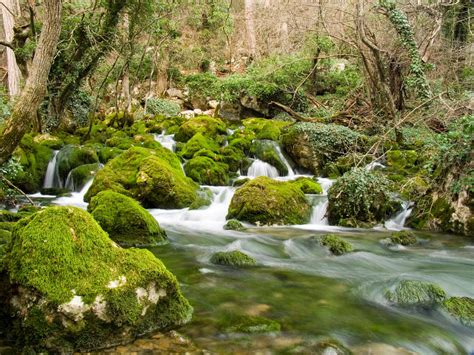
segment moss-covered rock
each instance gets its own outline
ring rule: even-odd
[[[88,164],[79,166],[71,170],[67,178],[65,187],[73,191],[80,191],[84,187],[86,183],[94,177],[100,168],[100,163],[94,163],[92,164]]]
[[[306,194],[322,194],[323,190],[320,184],[316,181],[310,178],[304,177],[300,177],[295,180],[291,181],[291,183],[299,188]]]
[[[229,181],[228,166],[225,164],[217,162],[207,157],[203,156],[197,156],[188,161],[184,166],[184,168],[186,175],[201,185],[224,186],[228,185]]]
[[[205,136],[215,138],[219,135],[226,135],[226,127],[223,121],[217,118],[206,116],[199,116],[188,120],[185,123],[181,125],[178,131],[175,135],[175,140],[179,142],[186,142],[194,136],[195,134],[200,133]]]
[[[118,148],[112,147],[103,147],[98,150],[98,154],[100,162],[103,164],[105,164],[110,160],[116,157],[122,153],[123,153],[123,150]]]
[[[186,159],[191,159],[198,151],[205,150],[213,152],[217,152],[219,149],[219,145],[211,138],[206,137],[200,133],[196,133],[191,139],[189,139],[179,152],[180,156]]]
[[[213,197],[213,193],[212,192],[209,188],[205,187],[201,187],[197,192],[197,197],[196,199],[189,207],[190,210],[198,209],[202,207],[209,206],[212,204]]]
[[[49,134],[40,134],[42,135],[38,135],[33,138],[34,142],[42,145],[51,149],[58,150],[64,145],[64,141],[59,137],[54,136]]]
[[[7,250],[4,272],[0,275],[2,280],[1,298],[2,306],[11,316],[10,326],[7,330],[8,335],[15,338],[18,342],[39,351],[47,350],[57,352],[88,351],[128,342],[142,334],[183,324],[190,319],[192,308],[180,292],[176,279],[152,253],[146,250],[122,249],[114,243],[87,212],[73,207],[50,207],[20,221],[13,233],[12,241]]]
[[[230,220],[223,226],[224,230],[245,231],[245,227],[242,224],[242,223],[236,220]]]
[[[338,158],[345,155],[349,152],[358,150],[360,146],[365,144],[366,138],[358,133],[346,127],[333,124],[307,123],[299,123],[290,127],[282,136],[282,142],[286,151],[298,165],[309,170],[315,175],[321,175],[324,171],[325,165],[336,160]]]
[[[417,243],[417,240],[415,236],[412,232],[408,231],[400,231],[392,233],[390,239],[392,243],[405,246],[413,245]]]
[[[283,129],[291,124],[291,122],[272,119],[256,118],[249,118],[244,120],[243,121],[244,129],[246,132],[250,132],[254,134],[254,138],[261,140],[269,140],[278,141],[280,137],[281,133]]]
[[[328,216],[330,224],[340,225],[344,220],[351,219],[357,224],[357,221],[367,224],[374,224],[385,220],[400,208],[400,203],[394,199],[393,195],[390,190],[390,183],[384,176],[375,172],[362,168],[355,168],[345,174],[332,185],[328,192]]]
[[[164,148],[152,149],[133,147],[107,163],[103,169],[98,172],[91,187],[85,196],[87,202],[101,191],[110,190],[132,197],[141,202],[144,207],[157,208],[181,208],[188,207],[196,201],[199,186],[183,174],[179,160],[174,153]]]
[[[417,306],[427,308],[432,307],[442,302],[446,297],[445,291],[438,286],[434,284],[426,282],[410,280],[403,280],[398,284],[394,290],[387,290],[386,297],[390,302],[403,307],[410,307]]]
[[[296,186],[289,182],[284,182],[276,181],[266,177],[259,177],[246,183],[236,191],[232,199],[228,212],[227,219],[235,219],[255,224],[271,225],[276,224],[284,225],[293,224],[306,224],[309,220],[311,211],[311,207],[305,197],[304,193]]]
[[[247,157],[245,153],[241,150],[233,146],[227,146],[221,148],[219,152],[222,162],[228,165],[230,172],[236,172],[240,170],[244,170],[250,166],[250,161]]]
[[[210,260],[212,264],[230,266],[236,267],[253,266],[257,264],[255,259],[240,251],[232,251],[230,252],[218,252],[213,254]]]
[[[443,308],[450,313],[453,317],[457,319],[462,323],[469,326],[474,326],[474,299],[467,297],[453,297],[446,299],[443,303]]]
[[[95,149],[89,146],[79,146],[67,145],[59,151],[57,156],[58,172],[60,177],[64,182],[67,177],[70,171],[82,165],[98,163],[99,159]]]
[[[166,241],[166,235],[165,231],[161,229],[158,223],[147,210],[140,206],[138,202],[127,196],[111,191],[103,191],[91,199],[88,210],[101,227],[106,231],[113,240],[124,246],[137,246],[152,245]]]
[[[220,321],[219,327],[224,331],[230,333],[266,333],[279,332],[281,328],[280,324],[277,322],[267,318],[256,316],[229,314],[224,319]]]
[[[356,152],[352,152],[338,158],[334,161],[326,164],[323,170],[323,175],[328,177],[332,179],[336,179],[340,176],[349,171],[353,168],[359,166],[365,166],[371,162],[371,158],[365,154],[360,153]]]
[[[386,153],[387,163],[388,167],[399,172],[409,172],[409,171],[413,172],[416,163],[418,159],[418,155],[416,151],[412,150],[391,150]]]
[[[276,150],[275,142],[268,140],[255,140],[252,144],[250,151],[252,155],[256,158],[268,163],[276,168],[281,176],[285,176],[288,175],[288,169]]]
[[[336,235],[328,234],[330,235],[326,235],[321,238],[321,245],[327,247],[332,254],[339,256],[353,251],[353,247],[352,244],[344,240],[338,236]]]

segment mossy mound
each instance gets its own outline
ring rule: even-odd
[[[451,297],[443,302],[443,308],[447,310],[453,317],[457,319],[462,323],[469,326],[474,326],[474,299],[467,297]]]
[[[213,254],[210,260],[212,264],[237,267],[252,266],[256,265],[256,260],[253,258],[240,251],[232,251],[230,252],[218,252]]]
[[[397,173],[406,173],[415,172],[417,169],[415,165],[418,159],[418,153],[414,150],[391,150],[386,153],[388,167],[392,170],[397,171]]]
[[[352,151],[356,151],[365,144],[366,137],[346,127],[333,124],[307,123],[299,123],[290,127],[282,136],[282,142],[286,151],[298,165],[309,170],[315,175],[321,175],[324,171],[325,165]]]
[[[112,147],[103,147],[98,150],[98,154],[100,162],[103,164],[105,164],[110,160],[116,157],[122,153],[123,153],[123,150],[118,148]]]
[[[196,133],[200,133],[205,136],[214,138],[220,135],[226,135],[226,127],[223,121],[220,120],[220,119],[207,116],[199,116],[194,118],[190,119],[180,126],[179,130],[175,135],[175,140],[179,142],[186,142],[193,137]]]
[[[279,141],[280,136],[283,129],[291,124],[291,122],[272,119],[256,118],[249,118],[244,120],[243,119],[244,131],[253,133],[254,135],[252,139]]]
[[[445,291],[438,286],[434,284],[426,282],[410,280],[402,280],[393,291],[387,291],[386,297],[390,302],[403,307],[411,307],[415,306],[429,308],[441,303],[446,297]]]
[[[291,181],[291,183],[299,188],[306,194],[322,194],[323,190],[320,184],[314,180],[310,178],[304,177],[300,177],[295,180]]]
[[[244,151],[232,146],[221,147],[219,153],[223,163],[227,164],[230,172],[236,172],[240,170],[244,170],[250,166],[250,159],[248,159]]]
[[[180,156],[186,159],[190,159],[198,152],[202,150],[206,150],[212,152],[216,152],[219,150],[219,146],[213,139],[206,137],[200,133],[197,133],[189,140],[186,143],[181,149],[179,153]]]
[[[372,171],[362,168],[355,168],[342,176],[332,185],[328,192],[328,214],[329,222],[334,225],[343,225],[346,220],[352,220],[355,225],[369,225],[384,221],[400,208],[400,203],[395,200],[390,190],[390,183],[384,176]]]
[[[40,351],[46,350],[56,352],[88,351],[128,342],[142,334],[183,324],[190,319],[192,308],[180,292],[176,279],[152,253],[146,250],[120,248],[114,243],[87,212],[73,207],[50,207],[20,221],[13,233],[12,243],[8,246],[1,283],[8,286],[1,289],[3,306],[12,318],[7,333],[20,343]]]
[[[179,160],[175,154],[164,148],[150,149],[139,147],[133,147],[107,163],[103,169],[98,172],[91,187],[85,196],[87,202],[101,191],[110,190],[132,197],[140,202],[145,208],[183,208],[188,207],[194,203],[198,197],[197,195],[198,185],[184,175]]]
[[[236,220],[230,220],[223,226],[224,230],[245,231],[245,227],[242,224],[242,223]]]
[[[67,145],[58,152],[57,158],[58,170],[60,178],[64,181],[67,177],[70,171],[82,165],[98,163],[99,159],[95,149],[89,146],[79,146]]]
[[[252,144],[250,151],[252,155],[256,158],[268,163],[276,168],[281,176],[284,176],[288,175],[288,168],[282,160],[276,150],[275,142],[268,140],[255,140]]]
[[[349,153],[336,159],[335,161],[325,164],[324,170],[322,174],[323,175],[333,179],[336,179],[353,168],[359,166],[365,166],[371,162],[371,158],[366,155],[361,153],[353,152],[354,153]]]
[[[103,191],[91,199],[88,210],[101,227],[106,231],[113,240],[124,246],[137,246],[152,245],[166,241],[166,235],[165,231],[161,229],[157,221],[153,218],[149,212],[133,199],[127,196],[111,191]]]
[[[406,246],[413,245],[417,243],[417,240],[415,236],[412,232],[406,231],[400,231],[392,233],[390,239],[392,243],[397,244],[404,246]]]
[[[226,315],[225,319],[221,320],[219,326],[222,330],[228,333],[267,333],[278,332],[282,329],[279,323],[273,320],[264,317],[243,315],[229,314],[231,315]]]
[[[227,219],[235,219],[255,224],[270,225],[278,224],[282,225],[299,224],[306,224],[309,220],[311,211],[311,207],[305,197],[304,193],[296,186],[289,182],[279,182],[266,177],[259,177],[246,183],[236,191],[232,199],[228,212]]]
[[[71,170],[69,174],[68,173],[68,178],[66,182],[66,187],[71,189],[73,191],[80,191],[90,179],[92,179],[100,169],[100,165],[101,164],[97,163],[82,165]]]
[[[197,156],[188,161],[184,166],[184,168],[186,175],[201,185],[224,186],[228,185],[229,181],[228,166],[225,164],[217,162],[207,157],[203,156]]]
[[[45,134],[38,135],[33,138],[34,142],[42,145],[51,149],[59,150],[64,144],[63,140],[59,137],[54,136],[47,133]]]
[[[353,251],[353,247],[352,244],[344,240],[338,236],[329,234],[330,235],[326,235],[321,238],[321,245],[327,247],[332,254],[339,256]]]

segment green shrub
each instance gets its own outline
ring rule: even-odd
[[[156,115],[162,115],[166,117],[177,116],[181,112],[181,108],[179,104],[175,102],[169,100],[158,98],[149,98],[146,103],[147,109],[146,113]]]

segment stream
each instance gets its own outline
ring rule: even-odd
[[[396,308],[389,304],[384,297],[386,291],[402,279],[409,279],[433,282],[444,288],[448,295],[474,297],[474,245],[466,237],[420,232],[414,233],[422,242],[410,247],[391,246],[386,242],[391,230],[402,230],[411,210],[411,203],[405,201],[403,210],[391,219],[372,229],[353,229],[330,226],[325,215],[327,207],[327,190],[332,185],[332,180],[319,178],[324,194],[310,197],[314,206],[310,223],[305,225],[278,227],[257,227],[249,225],[245,232],[227,231],[223,229],[228,207],[236,188],[208,186],[213,194],[212,205],[198,210],[149,210],[168,234],[169,244],[149,249],[177,276],[184,294],[194,307],[193,321],[178,330],[180,334],[189,337],[198,349],[205,349],[212,353],[286,353],[293,349],[311,349],[311,345],[322,339],[335,339],[352,349],[356,353],[371,353],[366,351],[368,344],[381,346],[381,354],[397,348],[424,354],[450,353],[474,353],[474,330],[455,321],[442,310],[419,310]],[[227,334],[221,330],[222,321],[231,314],[243,314],[266,317],[280,322],[282,331],[277,334]],[[235,269],[210,264],[210,257],[214,252],[240,250],[256,259],[259,265],[255,268]],[[315,238],[328,232],[339,234],[354,245],[354,252],[338,257],[330,255]],[[248,178],[264,175],[280,180],[292,180],[303,175],[293,170],[285,158],[289,175],[281,178],[274,167],[256,159],[248,171]],[[73,192],[70,196],[58,198],[38,194],[31,196],[44,204],[71,205],[86,208],[83,197],[93,181],[89,181],[79,192]],[[175,146],[172,136],[163,134],[154,136],[164,147],[173,150]],[[53,165],[45,178],[45,186],[52,187],[55,180],[55,169]],[[147,342],[154,342],[153,337],[140,340],[145,352]]]

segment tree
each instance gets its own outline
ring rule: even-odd
[[[60,34],[62,2],[61,0],[44,0],[44,18],[43,25],[39,40],[25,86],[22,90],[20,95],[13,108],[11,117],[7,121],[2,135],[0,138],[0,166],[7,161],[31,125],[31,118],[36,116],[39,107],[44,98],[46,92],[48,77],[57,47]]]
[[[6,47],[7,61],[8,83],[8,88],[10,96],[14,97],[18,95],[20,91],[20,71],[17,64],[15,54],[13,48]],[[5,37],[6,42],[11,43],[14,37],[15,15],[19,7],[18,2],[13,0],[4,0],[1,2],[2,6],[2,14]]]

